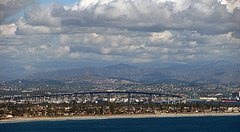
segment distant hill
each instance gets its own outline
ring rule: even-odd
[[[85,74],[90,74],[99,76],[104,77],[108,77],[123,78],[133,80],[137,80],[138,76],[142,74],[141,69],[129,65],[125,65],[121,64],[119,65],[114,65],[107,67],[102,68],[88,67],[80,68],[76,69],[60,70],[49,72],[36,73],[25,78],[45,78],[49,79],[54,78],[66,78],[79,76]]]
[[[71,80],[79,81],[88,82],[100,84],[135,84],[135,82],[129,80],[116,78],[111,78],[98,76],[90,74],[83,74],[83,75],[75,77],[69,78]]]
[[[100,68],[92,67],[88,67],[73,69],[60,70],[48,72],[36,73],[25,78],[43,78],[47,79],[58,78],[70,78],[74,77],[85,78],[93,78],[96,80],[102,77],[111,78],[120,78],[133,81],[140,82],[148,82],[150,83],[155,82],[178,83],[190,82],[197,83],[240,83],[240,63],[236,63],[232,64],[224,61],[217,61],[215,62],[201,62],[185,64],[168,64],[163,67],[156,67],[158,66],[141,68],[125,64],[113,65],[106,67]]]
[[[104,68],[117,70],[128,69],[137,69],[137,67],[125,64],[120,64],[116,65],[112,65]]]
[[[219,83],[223,84],[236,83],[240,83],[240,72],[238,71],[236,72],[224,72],[218,73],[212,76],[203,78],[200,79],[195,81],[197,83],[214,83],[218,84]]]

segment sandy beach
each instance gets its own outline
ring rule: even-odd
[[[104,119],[121,118],[143,118],[160,117],[180,117],[197,116],[236,116],[236,115],[240,116],[240,112],[238,113],[180,113],[174,114],[176,113],[171,113],[153,114],[132,114],[114,115],[104,115],[86,116],[65,116],[47,117],[20,117],[16,118],[16,117],[5,119],[0,120],[0,122],[15,122],[28,121],[32,121],[49,120],[69,120],[86,119]]]

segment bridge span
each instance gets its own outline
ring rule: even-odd
[[[179,102],[185,100],[182,96],[178,95],[170,94],[159,93],[153,92],[144,92],[128,91],[93,91],[91,92],[84,92],[68,93],[55,94],[49,95],[39,96],[23,97],[19,97],[22,98],[39,98],[50,97],[65,96],[69,96],[86,95],[90,95],[90,101],[93,102],[93,95],[96,94],[107,94],[107,101],[110,102],[110,95],[113,94],[127,94],[128,102],[129,104],[130,102],[132,93],[133,94],[137,94],[141,95],[141,94],[145,95],[149,95],[149,102],[153,102],[152,99],[153,99],[153,95],[156,95],[161,97],[165,97],[168,99],[165,101],[158,101],[153,103],[162,103],[166,102],[170,103],[176,101],[174,102]],[[180,99],[171,100],[168,100],[169,97],[175,97]]]
[[[132,94],[140,94],[149,95],[149,101],[152,102],[152,97],[153,95],[157,95],[163,97],[172,97],[183,98],[183,97],[179,95],[167,94],[160,93],[150,92],[143,92],[127,91],[96,91],[92,92],[81,92],[69,94],[59,94],[63,96],[66,95],[82,95],[89,94],[91,99],[90,99],[92,103],[93,101],[93,94],[107,94],[108,96],[108,101],[110,101],[110,94],[128,94],[128,103],[130,103],[131,95]]]

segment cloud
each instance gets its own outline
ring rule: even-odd
[[[32,11],[27,12],[27,16],[31,16],[33,13],[35,18],[43,18],[42,15],[49,19],[41,19],[36,22],[31,17],[27,17],[29,22],[33,24],[40,24],[47,25],[44,23],[53,23],[54,19],[56,19],[57,26],[60,23],[65,26],[73,25],[83,27],[113,27],[122,29],[153,32],[161,32],[167,29],[170,30],[194,30],[200,32],[200,33],[211,34],[225,33],[231,31],[239,31],[239,21],[237,21],[239,16],[235,15],[240,13],[239,6],[239,2],[229,1],[226,5],[223,1],[213,0],[166,0],[156,0],[152,1],[148,0],[117,0],[119,1],[111,0],[82,0],[71,5],[67,5],[62,8],[54,9],[52,6],[52,10],[45,9],[49,11],[42,10],[38,10],[39,12],[37,14]]]
[[[196,31],[202,34],[221,34],[231,32],[239,32],[240,28],[240,4],[235,0],[226,1],[224,0],[154,0],[117,0],[119,1],[111,0],[83,0],[70,5],[61,6],[61,5],[54,3],[47,5],[36,4],[32,7],[29,7],[25,12],[24,20],[27,25],[32,26],[39,26],[32,29],[41,33],[43,32],[64,33],[70,33],[89,32],[91,27],[91,29],[102,27],[105,28],[114,28],[123,30],[145,32],[162,32],[166,30],[185,31],[183,30]],[[37,28],[43,29],[42,30],[36,29]],[[48,31],[41,31],[43,30],[50,30]],[[31,34],[31,30],[27,30],[29,31]]]
[[[1,0],[0,3],[0,24],[2,24],[5,20],[7,18],[13,15],[14,15],[22,9],[26,7],[26,6],[30,4],[35,0]]]
[[[225,54],[223,55],[225,56],[237,58],[232,54],[233,53],[237,53],[236,49],[240,48],[239,45],[239,39],[234,38],[231,33],[216,35],[202,35],[196,32],[187,31],[171,33],[170,31],[166,30],[167,31],[160,32],[156,35],[154,32],[144,36],[132,37],[127,35],[99,34],[94,33],[70,34],[61,35],[60,40],[65,40],[61,43],[66,44],[72,43],[71,44],[70,58],[84,58],[84,56],[90,58],[98,56],[102,56],[106,55],[114,57],[117,56],[124,60],[132,62],[141,62],[136,60],[146,60],[142,62],[147,62],[146,59],[150,62],[150,61],[157,61],[164,60],[173,61],[177,59],[188,61],[194,59],[202,60],[209,59],[215,59],[219,57],[218,50]],[[88,53],[92,53],[96,55],[90,57]],[[228,48],[222,48],[223,45]]]
[[[221,4],[226,5],[226,9],[230,12],[234,12],[233,11],[235,8],[240,9],[240,1],[238,0],[219,0]]]
[[[60,27],[56,27],[40,26],[34,26],[27,24],[25,20],[24,21],[23,17],[21,17],[17,20],[19,21],[15,24],[17,24],[17,29],[16,33],[19,34],[24,35],[28,34],[32,35],[35,34],[49,34],[62,32],[62,28]]]
[[[24,16],[28,24],[36,26],[51,26],[55,27],[56,26],[60,26],[61,24],[60,18],[56,17],[53,17],[52,14],[53,10],[55,10],[55,8],[59,8],[59,4],[55,3],[51,3],[48,5],[35,4],[35,5],[31,7],[26,10]]]
[[[30,63],[25,65],[54,62],[65,62],[80,63],[84,61],[85,63],[93,62],[95,63],[103,61],[129,63],[142,63],[183,62],[187,62],[203,60],[221,60],[221,59],[238,61],[240,53],[239,51],[240,33],[240,11],[237,1],[203,0],[107,0],[83,0],[70,5],[63,6],[53,3],[47,5],[43,5],[36,3],[30,6],[24,11],[24,15],[12,23],[0,25],[0,54],[1,58],[6,58],[4,63],[12,62],[25,63]]]
[[[169,44],[173,42],[175,40],[171,37],[173,37],[172,33],[169,31],[167,30],[163,32],[155,32],[151,33],[151,35],[150,40],[152,44],[156,44],[165,43]]]
[[[153,61],[150,59],[146,59],[134,58],[132,61],[135,63],[149,63]]]
[[[0,35],[3,36],[14,36],[17,28],[17,25],[13,23],[14,24],[10,24],[6,25],[8,24],[4,25],[0,25]]]
[[[24,68],[27,70],[36,70],[36,68],[28,65],[24,65]]]

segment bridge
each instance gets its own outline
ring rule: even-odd
[[[126,91],[95,91],[93,92],[82,92],[70,93],[56,94],[52,95],[38,96],[24,97],[26,98],[43,97],[47,97],[64,96],[69,96],[86,95],[90,95],[90,101],[93,102],[93,95],[96,94],[107,94],[107,101],[110,102],[110,95],[113,94],[127,94],[128,99],[128,103],[130,103],[131,98],[131,94],[140,94],[149,95],[149,102],[152,102],[152,99],[153,95],[157,95],[161,97],[172,97],[181,98],[177,100],[158,101],[153,103],[162,103],[169,102],[167,103],[172,102],[179,102],[185,100],[182,96],[178,95],[171,94],[167,94],[151,92],[142,92]]]
[[[72,95],[83,95],[88,94],[90,95],[90,99],[92,103],[93,101],[93,94],[107,94],[108,99],[107,99],[109,103],[110,101],[110,94],[128,94],[128,103],[130,103],[131,95],[132,94],[140,94],[149,95],[149,101],[152,102],[152,97],[153,95],[157,95],[163,97],[172,97],[183,98],[183,97],[179,95],[167,94],[160,93],[148,92],[136,92],[132,91],[134,92],[128,91],[99,91],[101,92],[97,91],[99,92],[83,92],[73,93],[65,94],[49,95],[52,96],[57,96]],[[180,100],[185,100],[183,99],[182,99]]]

